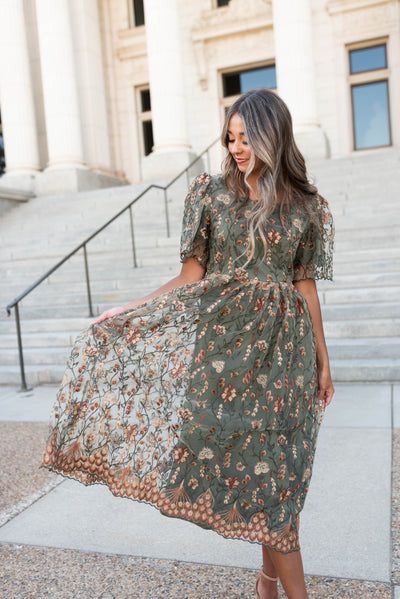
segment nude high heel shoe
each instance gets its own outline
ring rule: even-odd
[[[258,584],[261,577],[262,577],[272,582],[276,582],[278,581],[278,577],[274,578],[275,577],[271,577],[264,573],[263,569],[261,567],[259,575],[257,577],[255,585],[255,590],[257,599],[261,599],[259,594],[258,591]]]

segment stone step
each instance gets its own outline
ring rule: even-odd
[[[164,269],[160,272],[156,281],[154,272],[150,275],[145,277],[139,276],[133,276],[130,271],[125,279],[116,279],[112,278],[112,272],[105,273],[109,278],[97,280],[91,279],[90,285],[92,294],[101,294],[116,291],[121,291],[128,292],[133,289],[148,288],[151,284],[155,288],[161,284],[160,281],[164,282],[177,274],[178,270]],[[68,298],[79,294],[85,298],[87,292],[85,279],[82,277],[63,282],[50,284],[44,283],[31,293],[24,302],[32,302],[34,297],[38,297],[40,301],[50,301],[61,294]],[[5,304],[9,302],[11,298],[16,297],[23,289],[23,285],[12,285],[8,286],[2,285],[0,288],[0,302]]]
[[[133,258],[130,251],[116,253],[115,258],[110,260],[110,254],[98,256],[89,256],[89,274],[91,280],[116,280],[121,278],[126,279],[130,273],[135,274],[140,272],[141,277],[154,276],[154,270],[161,268],[176,268],[180,265],[178,245],[153,247],[150,251],[137,253],[138,268],[133,268]],[[373,273],[382,273],[393,272],[394,276],[399,275],[400,249],[392,245],[391,249],[379,248],[371,252],[367,249],[363,251],[355,250],[344,252],[337,250],[334,254],[334,277],[335,283],[339,283],[339,278],[346,274],[350,275],[357,273],[358,278],[361,279],[360,270],[368,276],[377,276]],[[3,276],[0,287],[13,287],[21,284],[26,287],[34,282],[54,266],[57,261],[53,263],[48,262],[41,265],[38,261],[29,259],[13,265],[3,263]],[[67,281],[82,280],[84,276],[84,265],[83,256],[78,260],[63,265],[46,280],[45,285],[55,281]]]
[[[400,318],[374,319],[346,320],[330,320],[324,316],[324,326],[325,336],[329,339],[344,339],[348,338],[360,340],[362,344],[367,345],[366,339],[371,338],[370,342],[373,343],[375,338],[388,337],[400,337]]]
[[[34,335],[51,333],[58,334],[68,334],[74,336],[77,332],[86,328],[94,319],[92,318],[72,318],[54,318],[50,319],[46,318],[30,319],[21,319],[21,326],[24,343],[26,333],[27,334],[34,334]],[[1,326],[2,336],[16,336],[16,327],[14,318],[10,318],[7,320],[2,322]]]
[[[22,305],[20,307],[20,317],[23,322],[26,319],[39,319],[43,318],[54,319],[75,318],[89,318],[89,312],[87,303],[70,306],[35,306],[31,307]],[[95,304],[93,306],[93,312],[96,316],[100,314],[105,310],[115,305],[113,304],[101,304],[103,305]],[[0,321],[7,320],[8,317],[5,310],[0,312]],[[14,314],[12,314],[12,318],[14,321]]]
[[[179,261],[179,246],[156,246],[156,245],[148,251],[137,251],[137,261],[139,267],[153,266],[155,264],[170,264],[171,260]],[[44,274],[62,260],[64,256],[58,256],[56,259],[52,260],[47,257],[42,261],[35,258],[28,258],[20,261],[10,262],[4,262],[5,276],[12,276],[18,269],[29,270],[32,266],[37,274],[38,278]],[[121,261],[133,267],[133,255],[129,246],[126,250],[121,249],[107,251],[107,254],[103,251],[97,255],[88,253],[88,262],[90,273],[95,267],[104,269],[106,264],[112,262],[116,265]],[[83,272],[84,266],[83,254],[81,254],[74,259],[60,267],[63,271],[67,272],[74,269]],[[162,251],[157,254],[156,249],[162,249]]]
[[[127,303],[132,297],[136,298],[145,295],[159,287],[172,277],[172,273],[160,274],[158,282],[151,279],[143,280],[137,280],[113,289],[111,285],[104,284],[100,286],[98,290],[91,288],[92,302],[97,303],[123,302]],[[70,288],[69,293],[59,291],[56,285],[39,288],[27,296],[23,301],[23,306],[48,305],[56,306],[65,305],[83,304],[87,302],[87,294],[84,280],[81,285],[74,285]],[[75,293],[71,293],[71,288],[75,289]],[[1,292],[0,299],[4,299]],[[4,296],[5,302],[7,296]]]
[[[400,359],[392,359],[378,360],[374,358],[370,359],[339,359],[337,358],[331,361],[331,365],[332,377],[334,382],[396,382],[400,382]]]
[[[360,303],[338,304],[325,304],[321,306],[324,321],[333,321],[366,320],[370,322],[375,319],[391,319],[400,317],[400,301],[392,302],[370,302]]]
[[[327,339],[328,352],[331,360],[340,359],[342,360],[347,359],[351,360],[356,359],[374,359],[379,362],[383,359],[389,359],[398,358],[400,363],[400,337],[375,337],[367,340],[365,339]]]
[[[381,228],[387,226],[396,225],[400,225],[400,216],[398,213],[398,204],[396,208],[395,202],[390,208],[390,213],[382,212],[376,211],[378,212],[363,213],[363,204],[361,203],[358,212],[354,206],[352,213],[347,213],[349,212],[347,207],[343,207],[340,213],[336,211],[335,206],[331,207],[334,217],[335,228],[338,230],[348,230],[350,233],[353,229],[357,229],[371,226],[371,221],[375,223],[376,227]],[[385,203],[384,210],[386,211],[387,207]]]
[[[356,271],[358,263],[367,262],[371,260],[386,260],[390,262],[391,260],[400,258],[400,248],[398,243],[395,247],[391,246],[367,250],[358,250],[358,249],[342,251],[339,250],[334,253],[334,264],[338,264],[344,262],[353,263]]]
[[[365,302],[369,303],[374,302],[397,302],[400,296],[400,286],[394,286],[374,287],[369,287],[338,289],[332,288],[328,290],[321,291],[319,294],[321,304],[327,304],[331,303],[338,304],[361,303]]]
[[[131,293],[141,293],[142,289],[155,289],[179,272],[172,269],[160,269],[157,280],[155,273],[148,272],[146,277],[139,276],[133,277],[136,272],[129,272],[127,277],[122,279],[91,280],[91,287],[92,297],[97,301],[112,301]],[[24,299],[24,305],[34,305],[39,302],[45,302],[55,304],[84,303],[87,297],[86,282],[82,277],[78,280],[60,284],[43,284]],[[329,281],[319,281],[318,286],[319,290],[327,293],[334,290],[370,287],[400,286],[400,270],[399,272],[356,274],[349,274],[337,276],[333,283]],[[0,290],[0,301],[9,302],[13,295],[17,295],[18,287],[10,288],[2,286]],[[107,277],[112,277],[112,273],[108,272]],[[12,288],[14,293],[10,293]]]
[[[111,289],[129,289],[133,287],[140,286],[147,280],[150,286],[156,287],[159,281],[174,277],[180,270],[181,266],[177,254],[169,263],[156,269],[152,267],[141,267],[136,269],[130,266],[111,268],[91,267],[90,272],[91,289],[95,292]],[[83,267],[66,272],[61,269],[49,277],[32,293],[37,294],[56,293],[70,293],[72,289],[86,290]],[[7,304],[21,293],[43,273],[32,273],[32,278],[28,279],[28,275],[17,274],[5,276],[0,283],[0,303]],[[390,284],[391,276],[386,274],[394,272],[397,277],[400,270],[400,259],[387,261],[365,262],[365,270],[358,267],[358,272],[362,271],[367,273],[372,279],[383,280],[383,274]],[[334,264],[334,282],[318,282],[319,289],[345,287],[347,282],[346,277],[350,282],[352,276],[357,276],[360,286],[363,275],[358,274],[354,275],[356,271],[354,264],[350,262]]]
[[[356,241],[362,239],[385,238],[385,234],[396,237],[400,235],[400,226],[393,223],[391,220],[389,214],[388,219],[388,225],[385,227],[377,227],[374,222],[370,222],[368,227],[359,228],[355,230],[351,227],[351,238]],[[348,240],[348,231],[345,227],[337,228],[336,226],[335,235],[335,240]]]
[[[319,287],[319,297],[322,305],[333,303],[335,304],[371,302],[395,302],[400,293],[400,284],[382,286],[378,285],[367,287],[351,287],[350,282],[347,287],[330,287],[326,285]],[[77,306],[83,306],[83,316],[87,311],[88,302],[86,290],[78,290],[74,293],[56,293],[53,288],[48,291],[33,292],[20,303],[20,310],[24,318],[35,309],[42,309],[46,314],[51,315],[53,309],[57,310],[64,307],[68,309]],[[145,296],[155,290],[170,278],[170,274],[161,276],[156,284],[152,281],[140,281],[134,282],[125,289],[112,289],[102,292],[92,292],[92,306],[111,306],[121,305]],[[0,314],[0,320],[5,320],[7,315],[5,311]],[[10,296],[7,301],[4,297],[4,307]],[[64,316],[67,316],[71,312],[66,312]]]
[[[331,363],[332,374],[334,383],[345,382],[394,382],[398,383],[400,380],[400,359],[387,359],[383,360],[369,359],[355,359],[351,360],[345,359],[333,359]],[[25,369],[27,383],[32,386],[37,386],[43,384],[60,384],[66,365],[32,366],[27,365]],[[0,365],[0,385],[4,384],[19,386],[21,379],[19,366],[13,365]]]
[[[390,336],[390,332],[386,332],[392,322],[395,323],[395,328],[400,317],[400,301],[389,303],[370,303],[341,305],[331,304],[321,306],[326,330],[329,325],[329,337],[335,337],[335,330],[342,330],[342,327],[357,327],[361,337],[367,326],[373,326],[376,331],[382,326],[385,331],[383,335]],[[67,331],[71,333],[84,329],[93,319],[85,316],[88,307],[84,305],[82,317],[49,318],[39,317],[32,319],[24,317],[20,320],[23,333],[57,332]],[[3,334],[14,334],[16,327],[14,317],[12,316],[3,320],[1,324],[1,330]],[[375,329],[374,318],[377,324]]]
[[[335,251],[343,252],[357,250],[369,250],[379,248],[385,248],[393,244],[395,247],[400,237],[400,233],[392,235],[388,230],[386,237],[384,235],[372,237],[361,237],[353,240],[351,231],[346,231],[347,238],[340,238],[339,236],[335,237]]]
[[[71,348],[64,346],[65,347],[39,348],[29,348],[24,351],[24,362],[27,366],[34,365],[44,366],[59,365],[65,365]],[[18,353],[17,350],[9,349],[0,349],[0,364],[6,366],[8,365],[13,366],[19,363]]]
[[[400,260],[400,248],[399,243],[389,239],[387,246],[361,249],[356,241],[353,248],[345,249],[335,248],[334,257],[335,266],[344,263],[372,262],[370,263],[389,262],[393,259]],[[54,258],[44,255],[40,257],[34,257],[28,255],[22,260],[7,260],[2,257],[3,276],[12,277],[20,270],[24,271],[28,270],[39,277],[64,257],[62,254]],[[106,248],[96,253],[88,251],[89,268],[94,270],[110,266],[117,267],[122,263],[132,264],[133,260],[131,247],[128,243],[127,247]],[[176,259],[179,252],[179,237],[169,238],[159,238],[150,247],[138,249],[137,256],[142,263],[154,262],[150,259],[160,247],[162,251],[161,258],[165,255],[170,259]],[[81,251],[62,265],[61,270],[65,272],[82,271],[84,266],[83,254]]]
[[[350,274],[362,270],[363,272],[378,273],[400,271],[400,256],[397,258],[392,258],[389,260],[384,260],[380,259],[376,260],[367,260],[364,262],[359,261],[356,266],[353,262],[337,262],[334,255],[334,281],[336,277],[343,274]]]
[[[353,303],[361,306],[365,303],[367,306],[367,315],[371,314],[371,305],[376,301],[378,305],[381,303],[387,303],[389,307],[385,307],[385,315],[391,317],[392,304],[395,304],[399,296],[400,288],[392,287],[383,288],[375,287],[367,289],[356,289],[332,290],[319,293],[321,306],[323,311],[331,304],[334,304],[329,312],[324,312],[329,319],[332,312],[336,313],[338,318],[345,318],[340,311],[343,305],[344,314],[348,308],[354,315]],[[20,308],[20,316],[22,320],[26,319],[47,318],[61,318],[80,317],[84,318],[88,316],[88,306],[87,301],[81,304],[71,305],[48,305],[32,306],[26,305],[22,302]],[[121,304],[115,301],[105,302],[95,302],[93,304],[93,314],[99,314],[105,310]],[[155,290],[153,285],[147,289],[143,288],[141,293],[136,296],[134,292],[127,294],[123,297],[123,303],[136,300]],[[8,319],[7,312],[4,310],[0,312],[0,321]],[[365,313],[360,311],[360,317],[364,317]]]
[[[342,250],[338,248],[334,254],[334,264],[353,262],[351,263],[383,260],[400,259],[400,247],[397,242],[394,246],[388,243],[388,247],[358,249],[357,243],[354,249]],[[2,264],[6,276],[10,276],[21,266],[25,269],[32,269],[40,275],[53,266],[64,257],[60,255],[54,260],[46,256],[39,258],[27,257],[19,261],[4,260]],[[152,265],[158,261],[162,263],[169,262],[172,257],[176,259],[179,249],[178,243],[172,242],[166,245],[159,244],[138,252],[139,262],[145,265]],[[129,244],[126,249],[120,248],[110,248],[105,251],[94,253],[88,252],[89,268],[97,267],[102,268],[106,264],[114,263],[115,266],[123,260],[127,260],[128,264],[132,264],[132,253]],[[83,254],[81,253],[72,258],[60,268],[70,270],[83,268]],[[157,248],[161,248],[162,252],[155,256]]]
[[[378,320],[342,321],[333,321],[325,320],[324,325],[325,334],[329,347],[338,346],[342,343],[347,345],[355,339],[364,349],[376,343],[378,347],[385,339],[385,343],[393,343],[400,335],[400,319],[380,319]],[[76,335],[90,324],[95,319],[54,319],[54,322],[42,319],[38,321],[27,320],[21,322],[22,338],[24,350],[31,348],[42,348],[46,349],[56,347],[69,348],[74,342]],[[17,336],[14,322],[9,322],[7,328],[2,326],[2,333],[0,337],[0,349],[17,349]]]
[[[325,329],[330,357],[345,359],[374,358],[378,360],[400,356],[400,337],[399,333],[400,321],[396,323],[396,331],[391,335],[385,336],[384,326],[380,335],[374,335],[378,330],[367,332],[363,337],[349,338],[351,332],[351,326],[347,328],[343,327],[342,333],[349,335],[342,337],[336,332],[335,336],[330,336],[330,323],[326,323]],[[23,333],[24,360],[26,364],[58,364],[63,363],[79,331],[72,332],[57,332]],[[18,364],[17,344],[16,335],[9,334],[0,336],[0,364]]]
[[[65,365],[53,365],[48,367],[28,366],[25,367],[25,376],[28,386],[34,387],[45,384],[52,384],[59,385],[61,382],[65,368]],[[14,385],[19,388],[21,382],[21,378],[20,367],[17,365],[0,365],[0,385]]]
[[[341,275],[335,275],[333,283],[328,281],[328,282],[323,281],[319,282],[319,286],[322,290],[326,287],[328,289],[345,289],[350,287],[354,288],[384,286],[400,285],[400,271],[393,271],[381,273],[381,272],[376,273],[368,271],[364,273],[339,274]]]
[[[44,332],[27,333],[23,327],[22,338],[24,352],[33,348],[43,348],[47,349],[54,348],[68,348],[73,345],[76,335],[75,333],[67,332],[52,332],[42,333]],[[17,338],[16,334],[0,334],[0,349],[13,349],[17,348]]]

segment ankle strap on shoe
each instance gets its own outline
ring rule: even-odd
[[[261,567],[260,571],[261,575],[266,579],[272,582],[276,582],[278,581],[278,577],[274,578],[275,577],[270,577],[269,575],[265,574],[265,573]]]

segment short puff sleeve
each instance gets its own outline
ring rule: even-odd
[[[305,229],[302,233],[293,264],[294,270],[293,282],[309,279],[327,279],[332,280],[333,272],[333,258],[334,230],[333,219],[326,200],[318,195],[313,201],[312,212]]]
[[[210,175],[202,174],[193,181],[190,186],[185,201],[180,248],[180,258],[183,263],[186,258],[192,257],[196,259],[205,269],[209,258],[210,216],[206,207],[205,202],[207,196],[206,192],[211,180]]]

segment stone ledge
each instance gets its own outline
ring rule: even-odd
[[[35,194],[31,192],[5,187],[0,187],[0,200],[5,200],[19,202],[26,202],[30,200]]]

